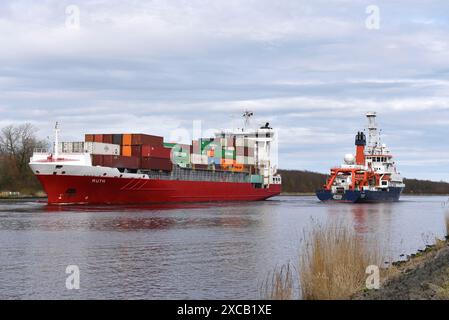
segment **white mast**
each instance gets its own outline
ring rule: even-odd
[[[59,155],[58,149],[59,141],[59,131],[60,131],[59,127],[58,122],[56,122],[54,132],[55,136],[54,139],[54,155],[55,159],[58,159]]]
[[[376,148],[380,146],[380,139],[378,131],[378,129],[376,121],[376,112],[367,112],[366,116],[368,120],[368,135],[367,148],[369,153],[372,153]]]

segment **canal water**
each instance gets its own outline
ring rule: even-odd
[[[412,253],[446,234],[449,205],[447,197],[433,196],[403,196],[400,202],[387,204],[324,204],[309,196],[280,196],[267,201],[247,203],[112,207],[102,206],[50,206],[38,201],[0,201],[0,299],[261,299],[260,287],[269,272],[277,266],[297,260],[302,239],[313,224],[335,220],[348,224],[368,239],[380,239],[384,250],[394,259]],[[70,290],[66,288],[66,267],[73,264],[79,268],[80,288]]]

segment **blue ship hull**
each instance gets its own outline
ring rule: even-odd
[[[319,200],[324,201],[349,202],[355,203],[382,202],[394,202],[399,200],[403,187],[391,187],[387,190],[377,191],[373,191],[347,190],[342,194],[334,194],[328,190],[318,190],[316,194]]]

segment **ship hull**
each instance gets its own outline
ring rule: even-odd
[[[356,190],[347,190],[342,194],[335,194],[328,190],[320,190],[316,192],[318,199],[325,202],[328,201],[340,202],[359,203],[366,203],[389,202],[394,202],[399,201],[400,196],[403,189],[402,187],[391,187],[386,191],[372,191],[366,190],[362,191]]]
[[[128,204],[161,203],[204,202],[243,201],[250,201],[265,200],[281,193],[281,184],[273,184],[266,188],[256,188],[252,183],[171,180],[129,178],[63,175],[41,175],[37,176],[48,196],[48,204]]]

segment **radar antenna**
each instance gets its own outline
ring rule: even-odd
[[[250,118],[254,115],[253,112],[246,110],[245,111],[243,115],[244,119],[244,127],[245,129],[249,126],[250,122]]]

